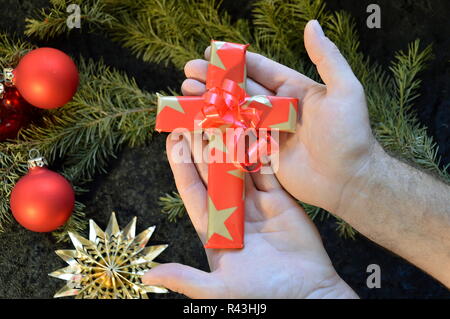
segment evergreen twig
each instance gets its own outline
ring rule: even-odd
[[[174,222],[179,218],[183,217],[187,213],[182,200],[180,196],[177,192],[172,192],[172,194],[167,193],[159,198],[159,204],[161,208],[162,213],[167,214],[169,221]]]

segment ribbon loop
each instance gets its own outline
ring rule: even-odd
[[[225,79],[220,87],[212,87],[203,94],[204,104],[202,109],[203,119],[200,124],[204,128],[240,128],[245,130],[250,129],[254,129],[256,137],[256,141],[249,146],[246,152],[246,158],[244,162],[236,162],[235,165],[239,168],[247,172],[253,172],[258,171],[261,167],[261,157],[270,155],[272,149],[278,149],[278,144],[270,135],[266,135],[266,139],[260,139],[257,129],[261,119],[262,111],[258,109],[251,104],[265,105],[255,100],[248,106],[246,102],[246,93],[244,89],[240,87],[238,83],[229,79]],[[234,140],[234,147],[237,148],[239,144]],[[249,161],[251,159],[256,157],[256,163]]]

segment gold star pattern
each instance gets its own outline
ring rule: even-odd
[[[237,170],[233,170],[227,171],[227,173],[232,175],[243,180],[244,182],[245,176],[244,172],[240,169],[235,169]],[[242,192],[242,200],[245,200],[245,187],[243,187]]]
[[[237,84],[243,89],[246,90],[246,86],[247,72],[247,68],[245,64],[244,69],[244,74],[243,81]]]
[[[167,293],[167,289],[157,286],[147,286],[142,283],[141,278],[145,271],[158,265],[153,259],[166,249],[168,245],[158,245],[145,247],[156,227],[150,227],[135,237],[136,221],[136,216],[121,232],[114,213],[112,213],[106,231],[102,231],[93,220],[90,220],[89,240],[75,233],[69,232],[69,236],[76,250],[59,250],[55,252],[69,265],[48,275],[67,281],[66,285],[55,294],[54,298],[72,296],[77,298],[98,299],[135,299],[142,298],[147,299],[147,293]]]
[[[172,108],[173,109],[181,113],[185,114],[185,112],[178,100],[177,97],[168,97],[162,96],[159,94],[157,94],[158,100],[157,115],[166,107]]]
[[[254,95],[256,96],[251,96],[242,107],[243,109],[248,108],[251,103],[255,101],[265,105],[269,107],[272,107],[272,105],[269,99],[266,95]]]
[[[233,170],[227,171],[227,173],[241,179],[244,179],[244,172],[240,169],[235,169],[237,170]]]
[[[211,44],[211,55],[210,64],[215,65],[215,66],[224,70],[226,70],[225,66],[224,65],[217,52],[225,43],[226,42],[216,41],[212,41]]]
[[[285,122],[280,123],[272,125],[270,125],[270,128],[276,128],[282,131],[293,133],[295,132],[296,128],[297,117],[297,113],[292,103],[292,101],[289,105],[289,113],[288,120]]]
[[[228,208],[226,209],[218,210],[214,204],[211,198],[209,196],[208,201],[208,207],[209,211],[208,218],[209,223],[208,224],[208,240],[216,233],[232,241],[232,237],[229,232],[225,224],[226,220],[230,217],[237,207]]]

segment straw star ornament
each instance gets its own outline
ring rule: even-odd
[[[54,298],[72,296],[79,298],[102,299],[129,299],[148,298],[146,293],[165,293],[169,292],[164,287],[143,285],[141,278],[145,271],[158,265],[153,260],[166,249],[168,245],[158,245],[145,247],[156,227],[151,226],[135,237],[136,223],[136,217],[122,230],[120,230],[115,214],[113,212],[105,232],[91,219],[90,221],[89,239],[84,238],[78,234],[69,232],[69,236],[76,250],[59,250],[55,252],[69,265],[48,275],[67,281],[66,285],[55,294]]]

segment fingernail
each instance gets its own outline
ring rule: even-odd
[[[312,20],[312,25],[313,29],[316,34],[317,35],[321,37],[325,37],[325,35],[322,28],[320,24],[317,20]]]

